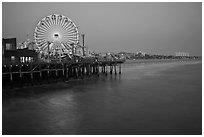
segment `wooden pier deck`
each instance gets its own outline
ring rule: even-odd
[[[85,77],[98,76],[101,74],[107,75],[108,73],[117,75],[117,73],[120,74],[122,73],[121,64],[125,61],[123,60],[103,60],[85,59],[83,60],[73,60],[65,62],[57,63],[50,62],[50,63],[41,62],[39,63],[19,64],[3,65],[2,68],[2,87],[5,88],[21,87],[26,86],[30,86],[38,84],[50,83],[54,82],[63,81],[67,81],[71,78],[72,79],[82,79]]]

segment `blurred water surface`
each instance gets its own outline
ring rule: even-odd
[[[98,78],[89,79],[78,81],[38,86],[30,88],[17,89],[11,97],[3,96],[2,113],[2,128],[3,134],[78,134],[116,134],[114,135],[126,134],[201,134],[202,128],[202,66],[201,61],[173,62],[144,62],[130,61],[122,65],[122,75],[116,75],[101,76]]]

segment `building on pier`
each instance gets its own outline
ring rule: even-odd
[[[5,64],[14,64],[25,63],[36,62],[38,61],[37,52],[33,49],[27,48],[21,49],[17,49],[16,38],[12,38],[4,39],[3,37],[2,42],[2,63]]]

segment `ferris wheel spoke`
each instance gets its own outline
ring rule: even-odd
[[[70,50],[73,46],[72,43],[65,43],[68,45],[68,46]]]
[[[47,29],[51,27],[49,23],[45,20],[44,22],[44,26],[45,25]]]
[[[61,44],[61,48],[64,49],[65,49],[67,48],[63,45],[65,44]]]
[[[73,34],[74,35],[78,35],[78,31],[75,29],[71,29],[67,30],[67,34],[66,32],[67,35]]]
[[[75,42],[77,39],[76,37],[67,37],[68,40],[71,40]]]
[[[67,34],[72,33],[76,33],[77,31],[73,28],[70,29],[65,31],[67,31]]]
[[[72,21],[69,26],[66,26],[65,30],[67,30],[67,31],[71,28],[73,27]]]
[[[38,33],[37,32],[36,37],[45,37],[45,34],[43,33]]]
[[[63,19],[61,20],[59,25],[62,26],[63,23]]]
[[[71,22],[67,25],[66,25],[65,29],[64,27],[65,30],[70,27],[72,26],[72,22]]]
[[[77,27],[74,22],[72,22],[75,28],[77,28]]]
[[[43,26],[39,27],[41,28],[41,31],[45,32],[49,30],[49,27]]]
[[[67,36],[77,36],[77,33],[75,32],[69,32],[68,34],[68,32],[64,34]]]
[[[48,17],[45,17],[45,20],[47,24],[49,24],[50,27],[51,25],[50,17],[46,16]]]
[[[38,35],[37,37],[36,35],[36,40],[41,40],[46,39],[44,36],[40,35]]]
[[[50,25],[50,27],[54,25],[53,24],[51,17],[49,17],[49,21],[48,21]]]
[[[77,34],[75,33],[67,33],[66,36],[73,36],[77,37]]]
[[[37,30],[44,30],[45,32],[46,28],[46,27],[40,23],[39,24],[37,27]]]
[[[42,33],[38,33],[34,36],[38,37],[42,37],[43,36],[44,38],[44,34]]]
[[[66,31],[69,31],[67,32],[72,31],[76,31],[76,27],[75,29],[72,25],[71,27],[66,29]]]
[[[52,19],[53,25],[56,25],[55,19],[56,18]]]
[[[37,38],[41,38],[45,37],[45,35],[41,33],[38,34],[34,36]]]
[[[43,50],[48,46],[46,45],[48,44],[44,43],[39,47]]]
[[[56,21],[56,25],[59,25],[59,20],[57,16]]]
[[[74,26],[73,22],[70,27],[66,28],[67,31],[70,31],[78,29]]]
[[[75,44],[75,40],[69,38],[68,41],[70,41],[70,42]]]
[[[62,27],[65,31],[67,26],[68,27],[71,23],[72,22],[66,22],[68,23],[65,22],[62,26]]]
[[[67,43],[70,47],[73,43],[67,40],[66,43],[66,45]]]
[[[58,15],[57,18],[57,23],[58,21],[57,25],[60,25],[62,17],[60,16],[62,15]]]
[[[47,30],[43,28],[38,26],[37,31],[45,32]]]
[[[62,26],[63,28],[65,24],[66,25],[70,23],[69,19],[65,17],[64,16],[62,23],[61,27]]]
[[[43,46],[41,49],[43,50],[41,51],[48,52],[48,46],[44,45]]]
[[[53,25],[55,25],[55,23],[56,15],[54,14],[52,15],[51,16],[51,20]]]
[[[77,35],[73,35],[69,34],[71,35],[65,35],[66,38],[72,37],[77,38]]]
[[[77,36],[77,34],[74,30],[73,32],[67,32],[66,35],[69,36],[70,35],[71,36],[72,35]]]
[[[42,20],[40,24],[40,26],[46,29],[47,28],[48,28],[47,24],[45,20]]]
[[[38,30],[37,29],[35,34],[37,35],[42,34],[44,34],[44,32]]]
[[[68,40],[69,38],[73,39],[77,39],[77,37],[75,36],[67,36]]]
[[[59,25],[62,26],[63,22],[64,24],[65,18],[64,20],[65,17],[63,15],[61,21]]]
[[[54,23],[53,22],[52,15],[49,16],[50,18],[51,27]]]
[[[57,16],[55,14],[55,19],[54,20],[56,26],[57,24]]]
[[[47,26],[43,26],[41,27],[44,32],[45,32],[50,28],[45,27]]]
[[[65,19],[63,17],[61,24],[59,25],[63,27],[65,24]]]
[[[38,46],[41,48],[47,45],[47,43],[45,42],[40,42],[42,43]]]
[[[42,32],[36,32],[36,36],[43,35],[45,34]]]
[[[58,25],[58,17],[59,16],[55,15],[56,16],[55,21],[55,25]]]
[[[70,48],[68,44],[64,43],[61,44],[65,50],[68,50]]]
[[[78,40],[76,39],[78,38],[69,36],[66,38],[73,40]]]
[[[76,29],[77,27],[73,21],[73,24]]]
[[[75,30],[69,31],[66,30],[64,33],[67,35],[71,34],[78,35],[77,33],[79,33]]]
[[[68,48],[67,44],[65,43],[61,44],[66,48]]]
[[[76,38],[68,38],[68,42],[69,41],[72,43],[76,44]]]
[[[37,33],[38,32],[44,33],[46,31],[43,29],[38,28],[34,31]]]
[[[67,22],[65,22],[65,24],[63,26],[64,29],[72,24],[72,22],[69,18]],[[65,19],[65,21],[66,21],[66,20]]]
[[[55,17],[54,21],[54,25],[57,25],[57,21]]]
[[[69,40],[68,38],[67,43],[71,44],[69,45],[75,44],[75,41],[70,39]]]
[[[71,47],[68,43],[64,43],[66,44],[62,44],[67,48],[65,49],[70,49]]]
[[[42,22],[38,25],[39,29],[41,29],[46,30],[48,28],[44,25],[46,24]]]

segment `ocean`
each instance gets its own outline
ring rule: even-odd
[[[190,135],[194,134],[198,135],[202,135],[202,65],[201,61],[126,61],[122,66],[122,74],[112,75],[108,74],[108,76],[102,75],[94,78],[53,84],[22,88],[9,91],[10,93],[5,95],[3,90],[2,109],[2,134],[7,135],[93,135]]]

